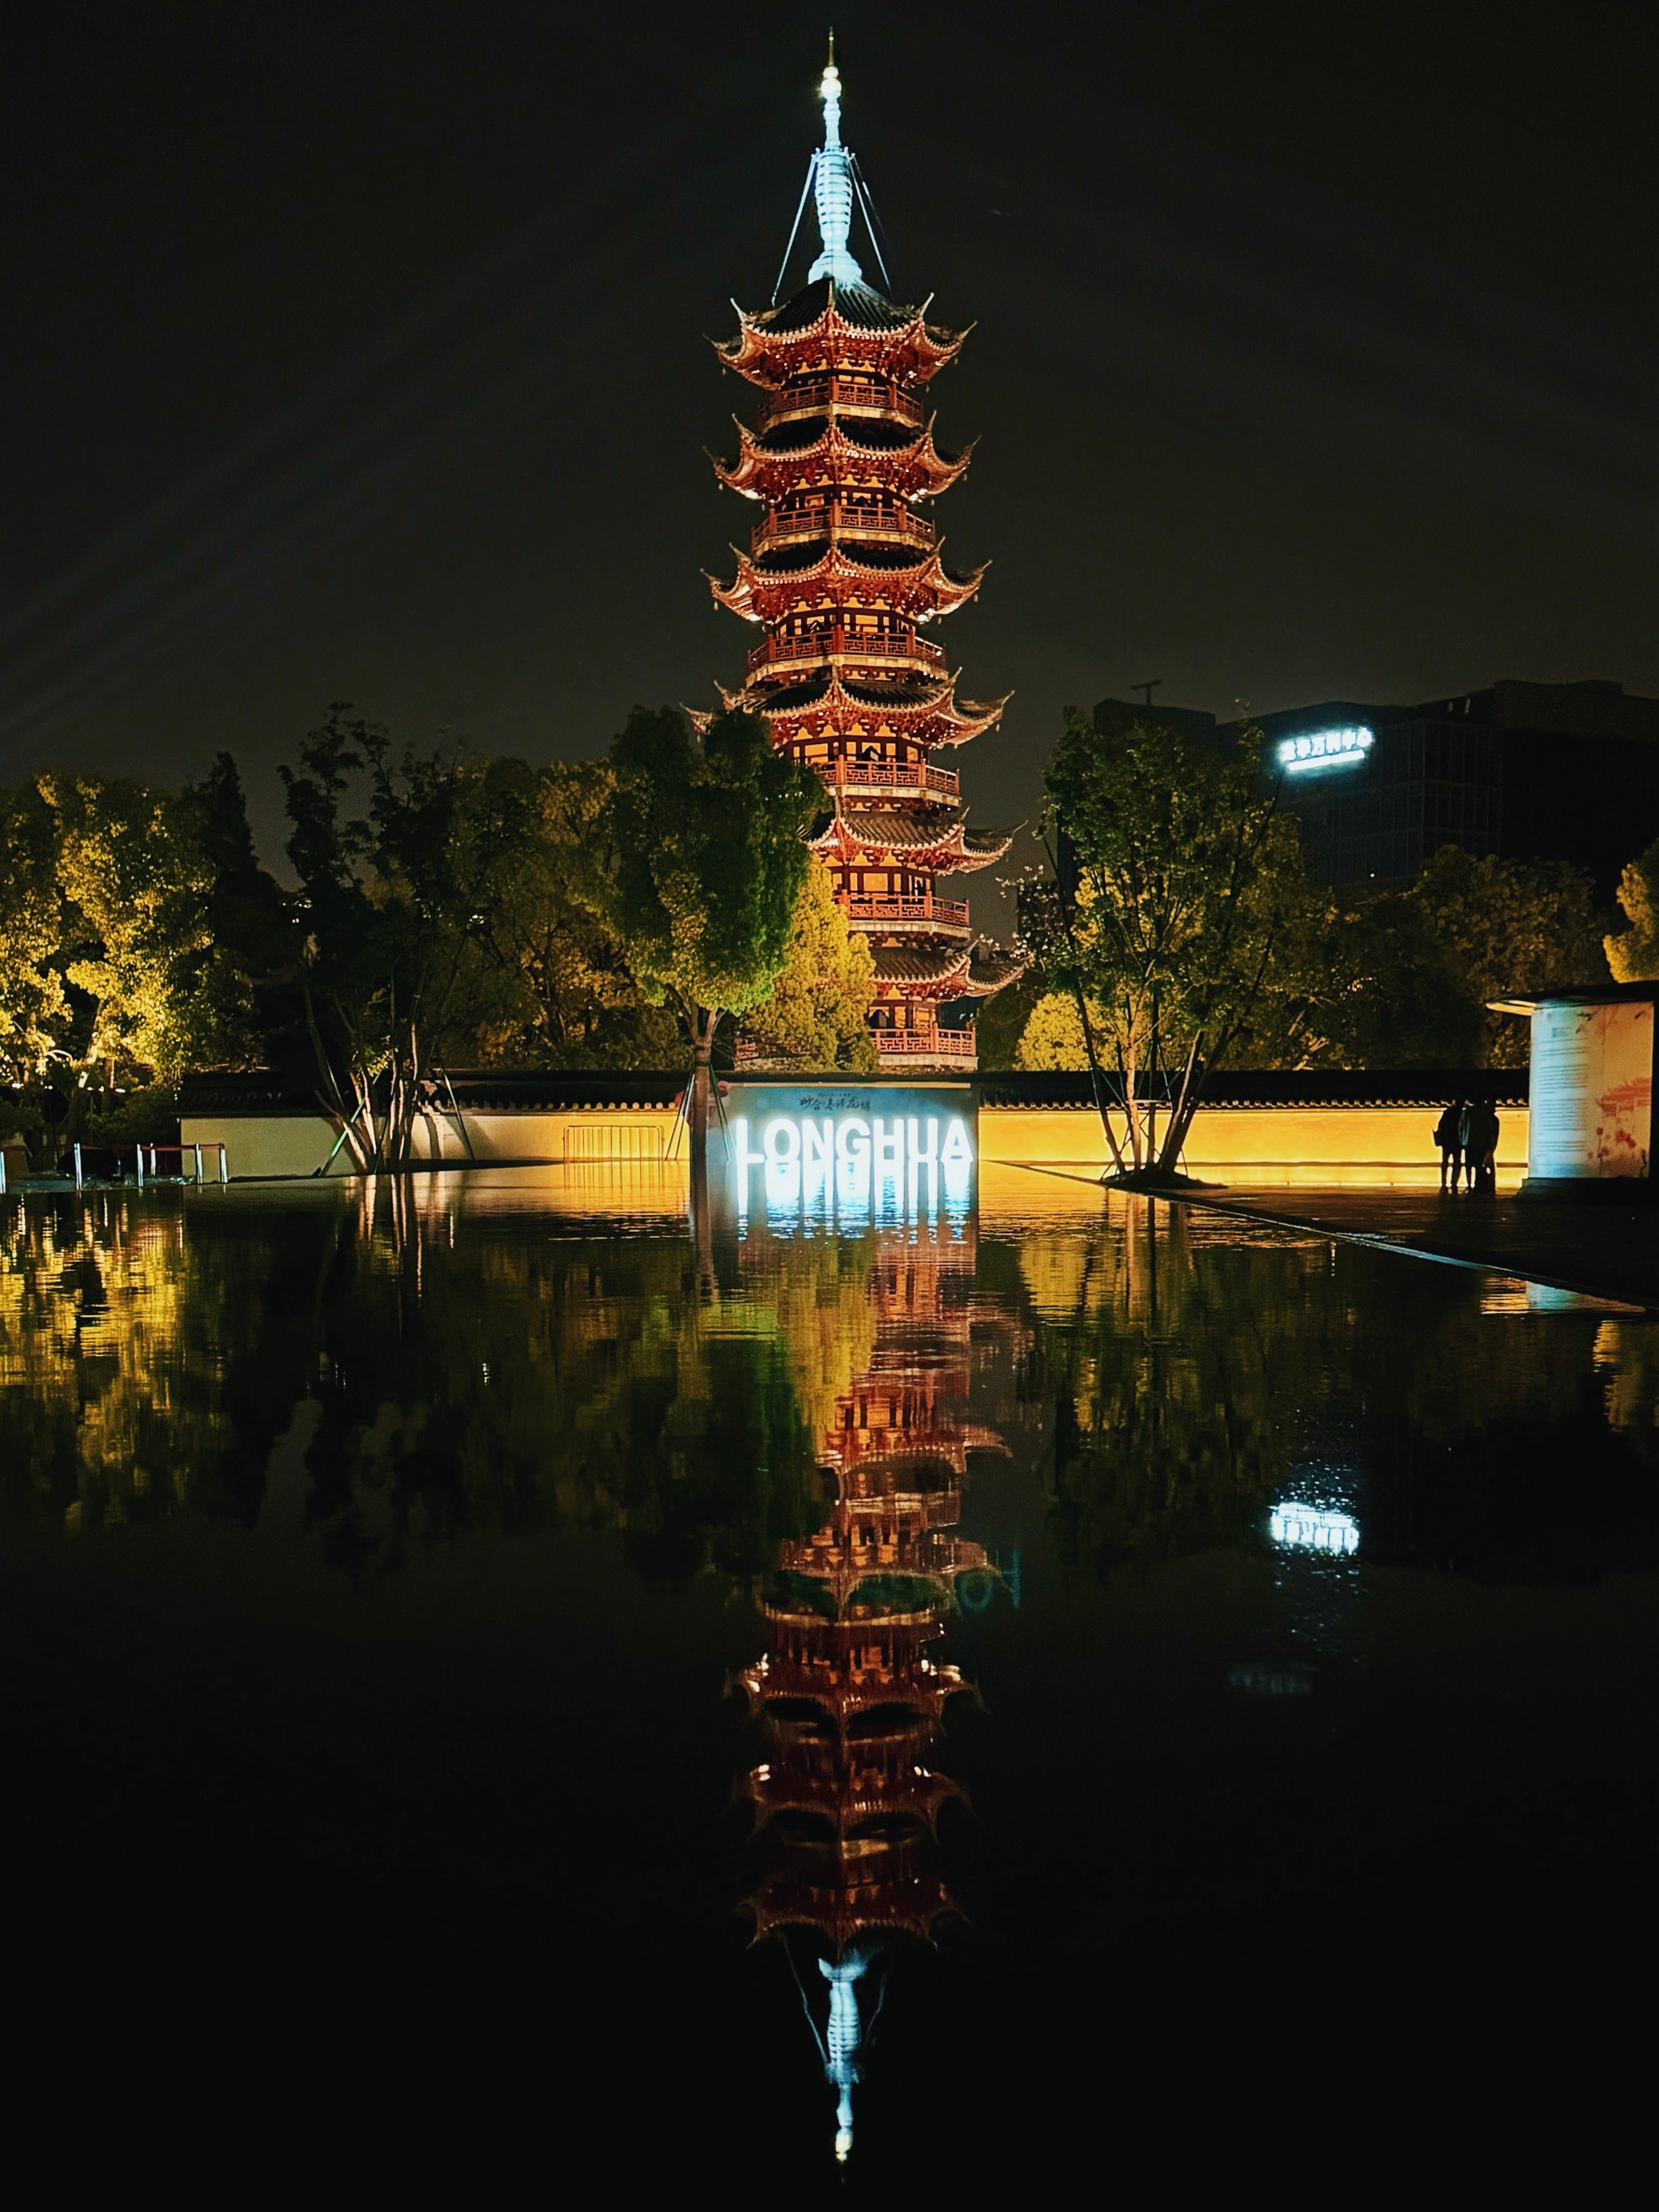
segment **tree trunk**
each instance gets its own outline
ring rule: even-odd
[[[1095,1106],[1118,1173],[1123,1171],[1124,1164],[1123,1153],[1114,1129],[1087,1000],[1074,974],[1073,991],[1084,1036]]]
[[[1190,1049],[1177,1096],[1171,1106],[1164,1143],[1158,1162],[1160,1172],[1172,1176],[1179,1172],[1181,1155],[1200,1101],[1207,1069],[1200,1058],[1200,1039],[1195,1038]]]
[[[692,1012],[694,1067],[687,1103],[687,1125],[690,1138],[690,1190],[693,1231],[698,1255],[699,1294],[706,1303],[714,1297],[712,1208],[708,1177],[708,1139],[714,1105],[712,1048],[719,1018],[718,1012],[697,1007]]]
[[[686,1119],[690,1138],[690,1162],[693,1183],[706,1186],[708,1137],[713,1109],[712,1047],[718,1015],[699,1006],[693,1011],[694,1066]]]
[[[1124,1156],[1112,1124],[1086,994],[1082,983],[1071,903],[1060,886],[1060,875],[1056,857],[1044,832],[1043,844],[1055,882],[1057,900],[1070,953],[1073,988],[1084,1037],[1095,1104],[1118,1174],[1124,1171]],[[1132,1118],[1132,1105],[1125,1119]]]

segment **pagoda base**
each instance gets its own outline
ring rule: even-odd
[[[973,1030],[938,1029],[928,1030],[873,1031],[880,1066],[884,1072],[939,1066],[970,1073],[976,1064],[975,1038]]]

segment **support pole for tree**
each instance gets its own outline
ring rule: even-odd
[[[1062,887],[1056,859],[1045,834],[1042,839],[1055,882],[1057,902],[1070,952],[1073,987],[1085,1041],[1095,1105],[1118,1172],[1124,1172],[1123,1157],[1112,1125],[1085,995],[1081,983],[1075,934],[1068,901]],[[1127,1109],[1127,1117],[1132,1119],[1132,1104]]]
[[[340,1149],[346,1144],[353,1125],[362,1110],[367,1099],[360,1099],[359,1103],[349,1116],[345,1119],[331,1148],[324,1163],[313,1174],[318,1177],[325,1176]]]

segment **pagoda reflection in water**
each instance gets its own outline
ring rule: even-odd
[[[746,1901],[758,1938],[778,1936],[788,1948],[836,2102],[836,2157],[845,2161],[853,2144],[853,2099],[891,1948],[901,1939],[924,1940],[955,1907],[939,1862],[939,1813],[963,1789],[930,1764],[949,1698],[969,1687],[941,1654],[946,1616],[962,1601],[981,1602],[996,1572],[984,1549],[959,1535],[969,1450],[1004,1449],[998,1436],[966,1419],[974,1238],[958,1218],[942,1217],[876,1228],[867,1292],[875,1338],[868,1358],[838,1395],[818,1448],[832,1502],[817,1533],[779,1545],[775,1581],[757,1607],[768,1649],[738,1679],[763,1729],[764,1756],[744,1783],[769,1853],[769,1865]]]

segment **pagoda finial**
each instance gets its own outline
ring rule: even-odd
[[[834,57],[833,34],[831,31],[829,58],[818,87],[824,110],[824,144],[814,158],[812,187],[823,249],[809,272],[809,283],[827,277],[837,283],[860,283],[864,273],[848,246],[854,204],[854,185],[850,156],[842,143],[840,131],[841,78]]]

